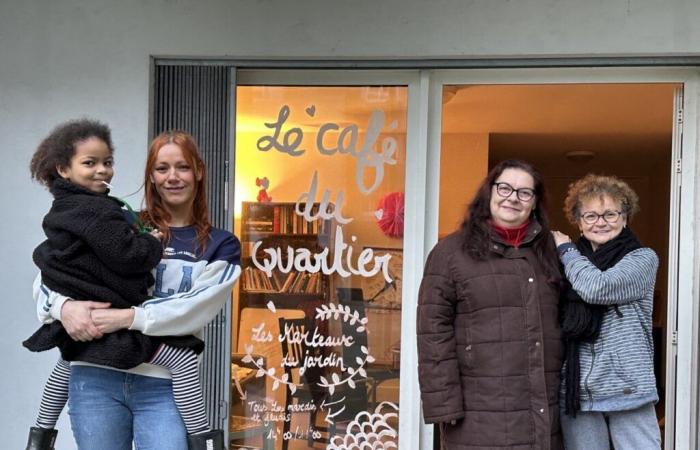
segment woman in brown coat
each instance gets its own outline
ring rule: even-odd
[[[558,321],[558,296],[561,277],[546,215],[544,190],[540,174],[530,164],[509,159],[494,167],[480,186],[461,229],[438,243],[428,257],[419,295],[417,330],[418,334],[419,377],[425,422],[441,424],[443,448],[451,450],[557,450],[563,448],[558,419],[558,388],[563,349]]]

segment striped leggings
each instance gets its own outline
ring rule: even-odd
[[[161,345],[149,363],[167,368],[171,371],[174,400],[189,434],[195,434],[209,430],[199,377],[197,355],[190,349],[172,347],[165,345]],[[68,399],[70,371],[70,363],[60,357],[45,386],[36,423],[37,427],[50,429],[55,428],[56,422]]]

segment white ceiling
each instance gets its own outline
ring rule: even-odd
[[[587,151],[611,161],[654,164],[669,158],[673,123],[673,95],[677,85],[669,84],[561,84],[557,85],[474,85],[446,86],[444,90],[443,133],[465,133],[488,134],[490,158],[495,161],[511,157],[522,157],[526,153],[531,160],[560,157],[571,151]]]
[[[675,86],[671,84],[561,84],[557,85],[474,85],[446,86],[444,98],[448,100],[443,109],[443,132],[454,133],[463,133],[577,135],[641,135],[670,134],[672,123],[673,91]],[[452,99],[450,94],[456,91]]]

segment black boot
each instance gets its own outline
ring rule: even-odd
[[[224,443],[224,435],[222,430],[215,430],[187,436],[189,450],[225,450]]]
[[[54,450],[54,446],[57,434],[57,430],[53,429],[47,429],[35,427],[30,427],[28,442],[25,450]]]

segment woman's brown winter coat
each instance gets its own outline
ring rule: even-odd
[[[532,223],[520,248],[509,247],[494,235],[490,253],[483,262],[472,258],[462,249],[461,235],[454,234],[439,242],[429,255],[420,289],[417,321],[420,389],[426,423],[442,423],[442,440],[448,450],[560,450],[562,446],[559,424],[558,391],[563,350],[558,322],[558,280],[548,280],[531,246],[535,239],[551,239],[543,235],[538,224]]]

